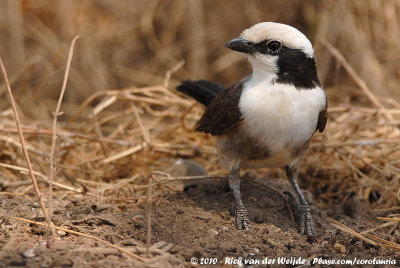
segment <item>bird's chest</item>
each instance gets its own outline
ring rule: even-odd
[[[268,148],[271,153],[278,153],[285,149],[290,149],[295,148],[309,141],[315,131],[318,120],[318,115],[320,111],[325,104],[326,100],[324,93],[319,87],[312,89],[304,89],[298,90],[294,86],[276,83],[267,85],[260,82],[257,86],[249,84],[244,87],[239,103],[240,110],[243,116],[243,122],[247,135],[258,142],[260,146]]]

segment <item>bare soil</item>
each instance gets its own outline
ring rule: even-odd
[[[380,247],[374,247],[331,227],[328,217],[334,218],[357,231],[362,231],[377,225],[374,214],[369,210],[369,206],[359,201],[348,201],[343,204],[332,205],[328,208],[321,210],[315,203],[310,192],[304,191],[310,205],[317,234],[313,242],[297,232],[296,225],[291,219],[285,200],[275,191],[246,180],[242,180],[242,195],[252,223],[251,230],[242,231],[235,228],[234,218],[230,212],[233,199],[226,179],[210,179],[188,184],[181,192],[171,193],[153,204],[151,225],[152,229],[151,242],[157,249],[147,266],[152,267],[180,267],[197,266],[190,263],[193,257],[204,262],[208,258],[217,258],[217,266],[223,265],[227,257],[254,259],[285,257],[301,258],[310,260],[314,258],[333,259],[352,259],[356,257],[360,259],[397,259],[400,263],[400,257],[394,255],[395,251]],[[1,267],[143,267],[143,263],[127,255],[88,238],[60,232],[51,238],[50,248],[46,248],[45,228],[15,220],[1,219],[0,232],[1,248],[0,253]],[[141,203],[142,207],[131,208],[123,205],[115,206],[91,197],[82,195],[78,198],[68,197],[64,200],[53,200],[53,220],[55,225],[95,236],[126,249],[142,248],[142,254],[146,244],[146,203]],[[1,213],[38,221],[44,221],[39,208],[26,201],[26,197],[16,196],[9,196],[1,200]],[[288,182],[283,180],[258,179],[263,182],[274,187],[280,191],[291,190]],[[394,236],[390,239],[395,242],[399,239]],[[383,238],[388,238],[382,229]]]

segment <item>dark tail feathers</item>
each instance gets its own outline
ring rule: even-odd
[[[206,106],[210,105],[209,104],[220,91],[224,89],[221,85],[217,83],[204,80],[194,81],[186,80],[181,83],[176,89],[181,92],[195,99],[199,102]]]

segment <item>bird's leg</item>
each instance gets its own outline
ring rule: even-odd
[[[315,236],[315,232],[313,224],[310,210],[309,206],[302,193],[298,185],[297,180],[297,167],[286,166],[286,174],[289,180],[297,195],[299,201],[298,203],[292,193],[286,191],[285,193],[289,198],[292,207],[295,212],[296,216],[296,220],[298,221],[299,227],[299,234],[306,234],[311,237]]]
[[[242,201],[240,191],[240,174],[239,167],[235,167],[231,169],[229,176],[229,184],[232,191],[235,199],[234,210],[236,221],[236,223],[237,229],[242,230],[249,229],[250,227],[250,221],[248,215],[248,213]]]

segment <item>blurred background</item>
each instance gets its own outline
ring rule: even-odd
[[[7,68],[13,90],[25,117],[44,120],[51,118],[62,82],[69,45],[74,36],[79,34],[83,37],[77,44],[64,102],[67,103],[64,109],[67,115],[94,92],[102,90],[119,89],[132,86],[162,85],[166,72],[184,60],[184,65],[173,74],[168,87],[173,89],[181,79],[209,79],[228,86],[249,73],[251,68],[242,55],[226,49],[223,44],[253,24],[264,21],[274,21],[292,25],[307,35],[314,45],[320,79],[328,93],[331,103],[347,101],[369,105],[368,101],[343,69],[322,44],[320,40],[325,39],[338,49],[374,94],[381,97],[399,99],[400,59],[400,32],[399,24],[400,2],[395,0],[378,1],[374,0],[356,0],[352,1],[338,0],[310,1],[295,0],[279,1],[251,0],[247,1],[235,0],[230,1],[214,0],[118,0],[87,0],[81,1],[59,0],[2,0],[0,4],[0,54]],[[9,104],[6,98],[0,98],[0,108],[4,110]],[[0,93],[4,97],[5,87],[1,80]]]

